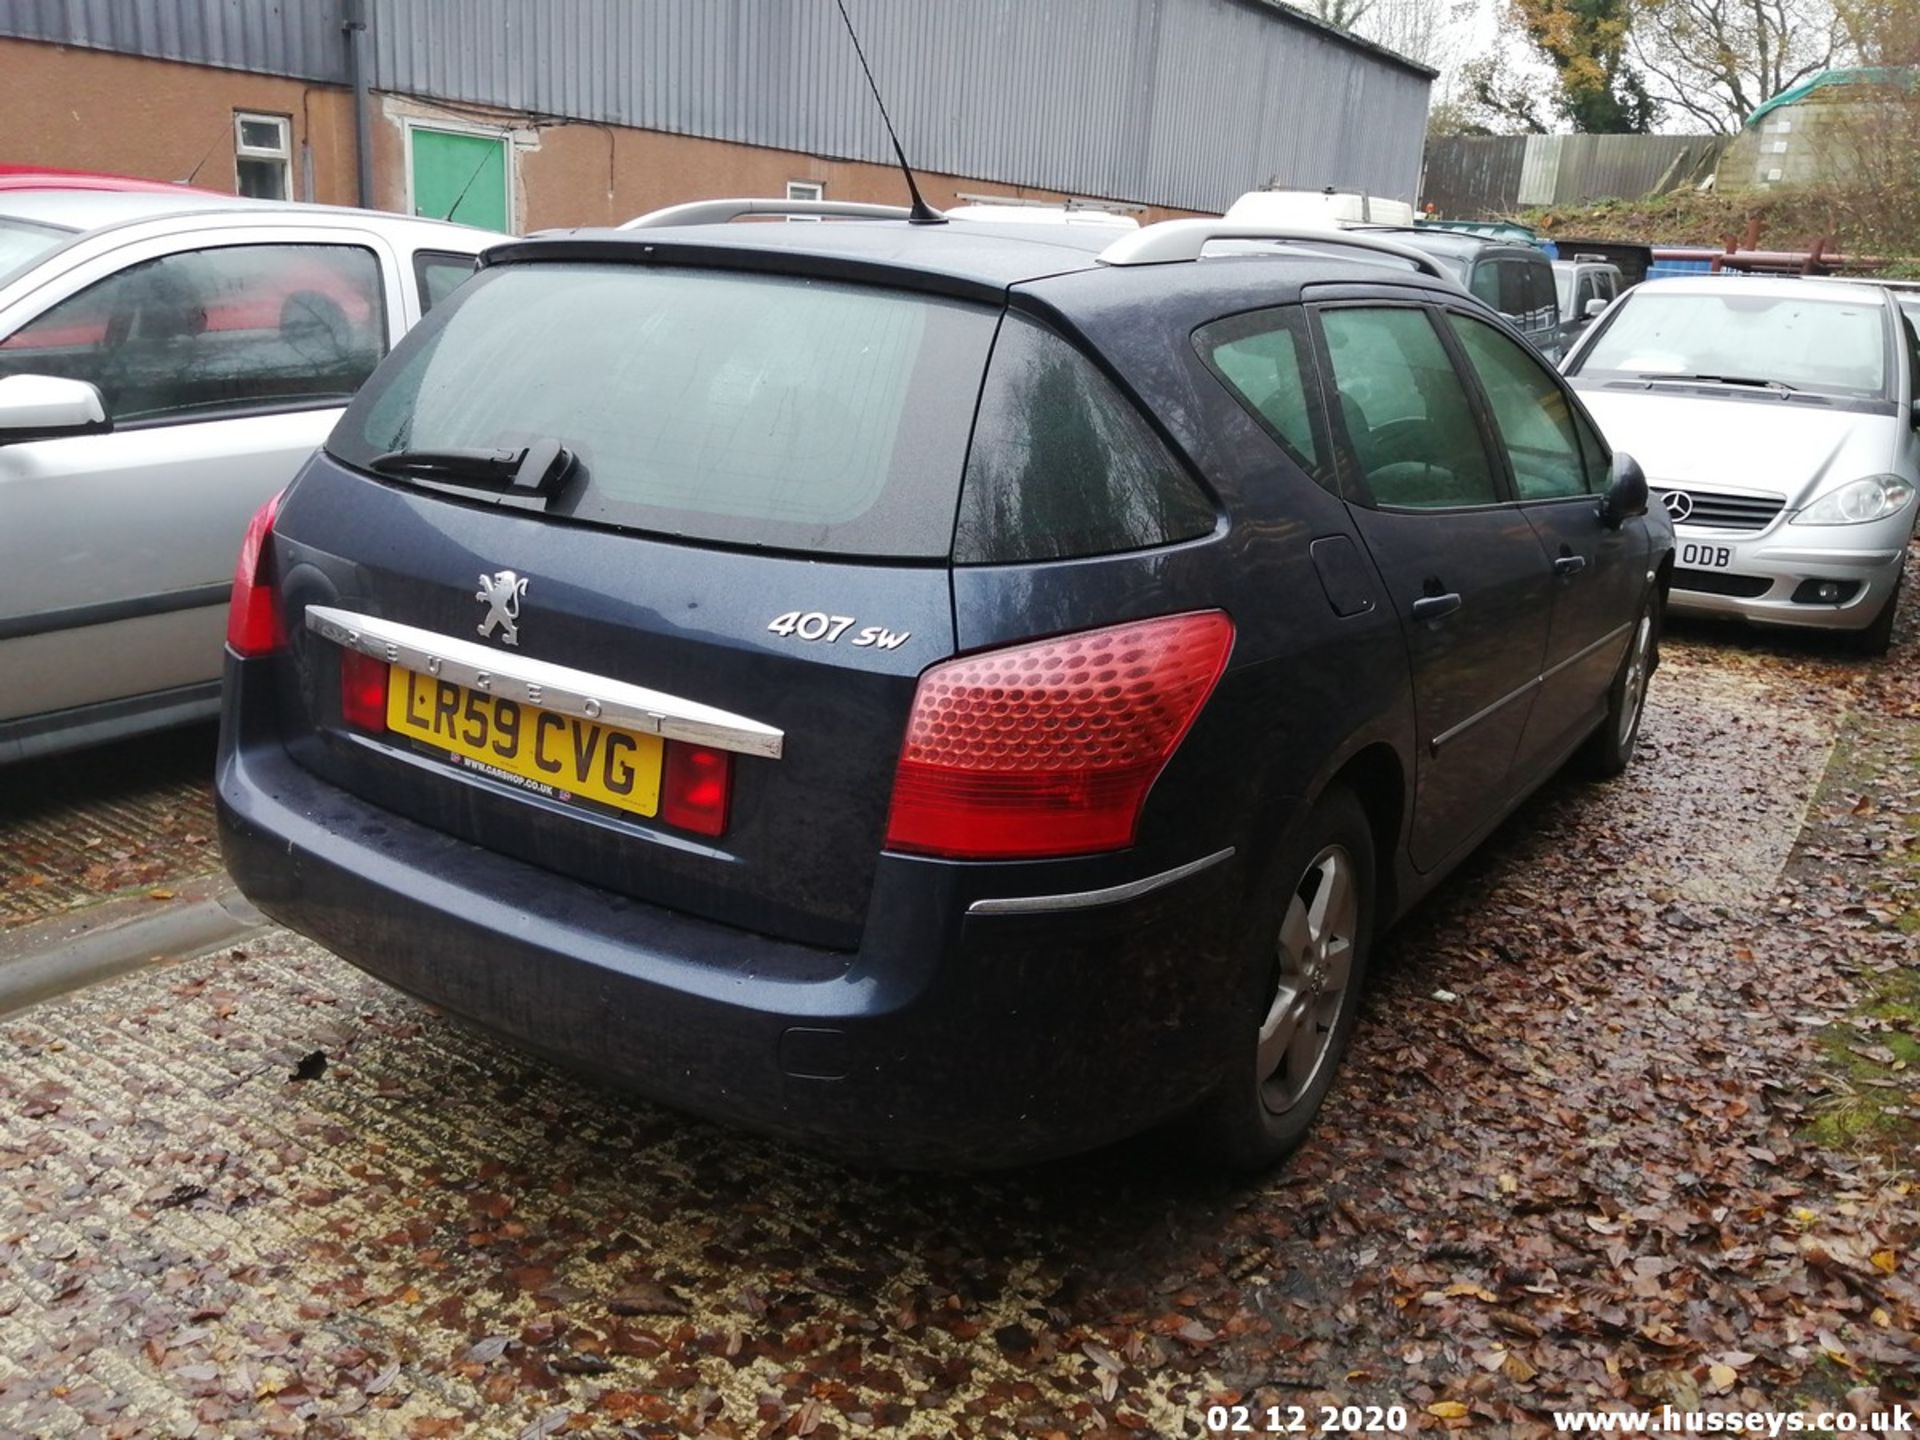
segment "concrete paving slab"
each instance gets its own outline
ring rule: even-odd
[[[244,937],[268,923],[222,875],[210,875],[139,895],[100,903],[31,924],[0,930],[0,1017],[17,1012],[40,1002],[161,960],[189,957]]]

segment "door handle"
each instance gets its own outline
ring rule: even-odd
[[[1565,577],[1576,575],[1585,569],[1588,562],[1586,556],[1575,554],[1566,554],[1553,559],[1552,567],[1555,575]]]
[[[1414,620],[1426,622],[1437,621],[1457,611],[1463,603],[1461,594],[1455,593],[1421,596],[1412,602],[1411,612]]]

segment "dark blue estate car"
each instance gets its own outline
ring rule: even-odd
[[[937,1166],[1011,1163],[1092,1146],[1182,1113],[1225,1161],[1260,1165],[1298,1143],[1350,1039],[1371,940],[1569,756],[1611,775],[1631,758],[1673,552],[1671,527],[1559,377],[1487,308],[1393,241],[1177,221],[1143,229],[875,223],[640,225],[510,242],[396,348],[286,494],[255,519],[235,582],[218,784],[226,864],[261,909],[397,986],[524,1043],[678,1106],[867,1160]]]

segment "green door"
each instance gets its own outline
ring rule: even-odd
[[[506,170],[506,142],[504,138],[418,127],[411,128],[413,213],[418,216],[450,220],[504,232],[509,228]]]

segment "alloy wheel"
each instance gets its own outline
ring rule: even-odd
[[[1652,614],[1644,614],[1639,621],[1634,637],[1624,684],[1617,739],[1619,748],[1623,753],[1631,742],[1645,701],[1651,653]]]
[[[1326,1065],[1335,1030],[1346,1004],[1357,936],[1359,895],[1355,863],[1345,846],[1328,845],[1309,863],[1289,903],[1276,940],[1274,992],[1258,1033],[1257,1071],[1262,1101],[1269,1111],[1278,1115],[1292,1108],[1310,1091]]]

